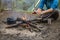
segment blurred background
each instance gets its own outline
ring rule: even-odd
[[[35,7],[36,9],[38,5],[40,1],[41,0],[0,0],[0,10],[9,10],[22,11],[33,11],[34,9]],[[59,7],[60,9],[60,5],[59,5]],[[60,4],[60,2],[60,0],[59,1]]]

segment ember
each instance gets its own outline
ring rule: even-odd
[[[22,18],[20,19],[27,20],[26,16],[22,16]]]

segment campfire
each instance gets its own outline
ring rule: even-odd
[[[34,24],[33,23],[34,20],[27,20],[27,17],[25,16],[20,17],[22,18],[18,18],[15,20],[12,19],[14,18],[6,18],[8,19],[6,23],[5,24],[7,23],[7,27],[6,28],[19,27],[23,27],[28,28],[31,32],[31,30],[38,31],[42,31]]]

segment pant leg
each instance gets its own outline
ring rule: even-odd
[[[52,14],[53,15],[49,16],[55,20],[57,20],[59,16],[59,14],[58,10],[54,10],[52,13]]]
[[[55,21],[59,16],[59,12],[56,10],[52,11],[54,12],[46,13],[39,16],[42,18],[53,18]]]
[[[53,13],[46,13],[39,16],[42,18],[47,18]]]

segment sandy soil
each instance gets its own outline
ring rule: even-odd
[[[0,14],[0,40],[60,40],[60,17],[58,18],[59,19],[53,22],[51,23],[53,24],[49,25],[46,23],[37,23],[36,27],[37,26],[42,30],[40,32],[36,32],[34,31],[30,32],[29,30],[25,28],[21,28],[21,26],[17,27],[18,28],[13,28],[7,29],[5,28],[7,25],[1,22],[4,20],[6,20],[7,17],[15,17],[13,18],[19,17],[26,16],[28,20],[30,20],[38,17],[36,16],[38,15],[27,14],[29,13],[25,14],[24,12],[20,12],[10,11],[5,11],[1,13]]]

